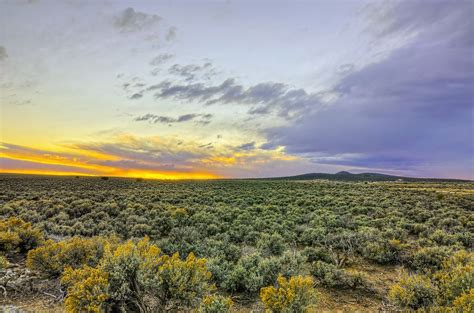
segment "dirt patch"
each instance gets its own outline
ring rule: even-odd
[[[62,290],[58,280],[46,278],[39,275],[26,268],[24,260],[12,258],[19,263],[10,263],[7,268],[0,271],[0,312],[64,312],[63,306],[64,291]]]

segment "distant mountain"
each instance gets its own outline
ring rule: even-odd
[[[394,181],[417,182],[427,181],[436,182],[472,182],[468,180],[452,179],[426,178],[418,178],[389,175],[377,173],[366,173],[354,174],[346,171],[342,171],[334,174],[326,173],[311,173],[293,176],[281,177],[275,177],[269,179],[284,180],[318,180],[345,181]]]

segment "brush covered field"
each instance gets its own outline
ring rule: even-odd
[[[447,312],[472,312],[474,300],[474,184],[449,182],[353,182],[258,180],[166,181],[103,178],[2,175],[0,179],[0,294],[0,306],[38,311],[103,312],[162,312],[166,311],[233,312],[313,312],[327,311],[432,310]]]

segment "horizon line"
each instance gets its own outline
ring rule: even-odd
[[[293,178],[295,177],[307,175],[336,175],[342,172],[352,175],[375,174],[393,177],[410,179],[427,180],[452,181],[467,182],[474,182],[474,179],[456,178],[425,177],[409,176],[403,176],[380,173],[381,172],[368,172],[354,173],[347,171],[340,171],[335,173],[321,172],[314,172],[291,175],[283,176],[255,177],[226,177],[204,178],[163,178],[143,177],[111,175],[77,174],[71,173],[35,173],[13,172],[0,172],[0,176],[12,175],[27,176],[47,176],[54,177],[99,178],[112,178],[138,180],[173,181],[186,181],[193,180],[197,181],[218,180],[254,180],[277,179]]]

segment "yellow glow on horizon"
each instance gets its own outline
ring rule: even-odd
[[[94,170],[101,171],[99,170],[105,171],[111,168],[107,167],[93,164],[86,164],[76,159],[71,160],[67,158],[52,154],[53,155],[40,155],[24,154],[9,152],[0,151],[0,157],[8,158],[8,159],[24,161],[44,164],[51,165],[69,166],[84,169]]]
[[[216,179],[231,176],[240,170],[244,170],[250,173],[271,162],[291,162],[300,158],[285,153],[283,149],[269,150],[256,149],[240,151],[226,144],[215,145],[212,150],[203,147],[201,142],[192,140],[186,141],[179,139],[156,136],[146,137],[140,137],[128,134],[121,134],[98,141],[90,142],[72,142],[64,144],[36,146],[0,143],[0,158],[5,158],[5,163],[0,165],[0,173],[38,174],[51,175],[75,175],[142,178],[151,179]]]
[[[177,171],[169,172],[150,171],[142,170],[125,170],[123,171],[119,171],[114,175],[109,176],[120,177],[140,178],[151,179],[175,180],[196,179],[216,179],[223,177],[212,173],[198,172],[175,172]]]
[[[80,172],[68,172],[54,171],[42,170],[20,169],[8,170],[0,168],[0,173],[5,174],[45,175],[50,176],[77,176],[98,177],[103,176],[121,178],[137,178],[161,180],[204,180],[224,178],[224,177],[210,173],[199,173],[193,172],[189,173],[173,172],[170,173],[166,172],[153,172],[127,171],[122,174],[118,173],[111,175],[92,174],[88,174]]]
[[[58,152],[39,150],[41,153],[35,154],[29,151],[14,151],[4,147],[0,152],[0,157],[7,159],[29,162],[37,164],[63,166],[71,167],[71,170],[57,169],[58,170],[44,169],[29,169],[15,168],[9,169],[0,167],[0,173],[9,173],[43,175],[79,176],[99,176],[122,177],[171,180],[188,179],[213,179],[222,178],[222,176],[210,172],[202,171],[185,171],[181,172],[177,171],[148,170],[136,169],[132,168],[126,169],[94,164],[94,161],[103,160],[120,160],[115,156],[111,156],[108,159],[106,154],[92,152],[90,154],[88,150],[79,150],[80,156],[76,157],[72,156],[61,156]],[[88,154],[89,158],[82,158]],[[93,158],[98,154],[99,158]],[[89,172],[84,172],[80,170],[86,170]]]
[[[7,174],[22,174],[37,175],[41,175],[62,176],[98,176],[96,175],[88,174],[80,172],[69,172],[51,171],[45,170],[23,169],[16,169],[12,170],[4,169],[0,168],[0,173]]]

